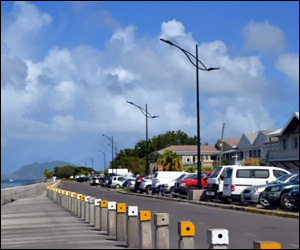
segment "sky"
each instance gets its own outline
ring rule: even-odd
[[[111,138],[115,141],[117,151],[127,148],[134,148],[135,144],[146,137],[146,118],[138,108],[126,102],[130,101],[144,109],[147,103],[148,113],[160,117],[148,120],[148,138],[170,131],[180,130],[193,137],[197,134],[196,69],[181,50],[161,41],[160,38],[168,40],[196,56],[197,43],[199,60],[207,67],[221,67],[214,71],[199,71],[200,127],[201,141],[213,146],[221,136],[222,124],[225,123],[224,138],[240,138],[243,134],[261,130],[282,128],[294,112],[299,112],[299,1],[293,1],[144,1],[106,1],[102,2],[42,1],[17,2],[1,1],[1,174],[10,174],[27,164],[59,160],[94,168],[97,172],[104,169],[104,152],[106,156],[106,165],[112,159]]]

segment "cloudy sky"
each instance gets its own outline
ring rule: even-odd
[[[184,1],[166,2],[67,2],[63,1],[45,2],[11,2],[1,1],[1,174],[10,174],[26,164],[57,160],[90,166],[97,170],[104,170],[104,157],[98,150],[105,152],[107,163],[111,158],[111,148],[109,140],[101,134],[114,138],[118,149],[133,148],[136,142],[145,138],[145,118],[139,109],[125,102],[130,101],[144,108],[147,103],[149,113],[160,117],[149,121],[149,137],[171,130],[181,130],[192,136],[196,135],[196,75],[195,68],[180,50],[158,40],[164,37],[195,55],[195,45],[199,45],[199,58],[206,67],[221,67],[215,71],[199,71],[200,105],[200,132],[202,141],[213,145],[221,135],[222,124],[225,123],[225,138],[240,138],[242,134],[265,129],[275,129],[283,127],[293,113],[299,110],[299,1],[271,2],[188,2]]]

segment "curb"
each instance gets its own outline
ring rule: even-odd
[[[262,214],[281,217],[299,219],[299,214],[297,213],[285,212],[277,211],[262,209],[247,207],[229,204],[222,204],[209,202],[199,201],[187,200],[183,200],[179,198],[162,197],[156,196],[152,196],[145,194],[130,193],[122,190],[113,190],[106,188],[104,190],[115,191],[123,194],[130,195],[144,197],[148,198],[157,199],[167,200],[175,202],[181,202],[207,206],[220,208],[233,210],[247,212],[258,214]]]

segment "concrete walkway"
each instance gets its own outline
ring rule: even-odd
[[[81,219],[67,211],[46,197],[46,191],[43,194],[34,198],[27,198],[19,199],[14,202],[8,204],[1,207],[1,249],[15,248],[32,249],[82,249],[86,248],[95,249],[121,249],[125,248],[125,242],[121,242],[115,241],[113,237],[109,236],[103,231],[97,231]]]

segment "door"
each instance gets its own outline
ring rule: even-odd
[[[225,171],[224,175],[223,188],[223,196],[230,197],[231,195],[232,176],[233,169],[232,168],[228,168],[223,171]]]

